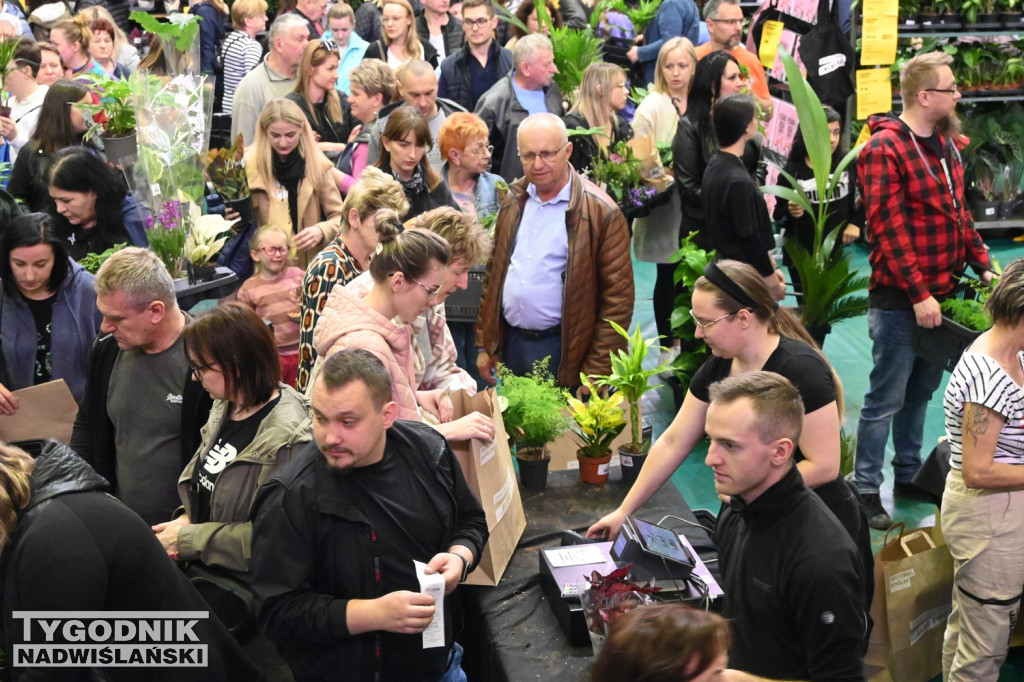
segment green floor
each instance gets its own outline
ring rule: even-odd
[[[866,317],[860,317],[837,324],[825,342],[824,350],[844,384],[846,403],[846,428],[855,430],[859,411],[865,393],[872,364]],[[672,481],[692,508],[705,508],[717,511],[719,504],[714,488],[711,472],[703,463],[707,445],[702,442],[672,476]],[[932,505],[897,498],[894,506],[892,492],[891,442],[886,453],[885,482],[881,491],[883,503],[896,521],[904,522],[908,529],[933,524],[936,508]],[[633,321],[641,326],[645,339],[656,335],[650,297],[655,277],[654,265],[633,260],[636,285],[636,302]],[[645,421],[653,425],[655,438],[665,429],[674,416],[671,394],[667,388],[659,388],[645,396],[644,409]],[[984,237],[994,256],[1004,265],[1015,258],[1024,256],[1024,245],[1008,237],[985,233]],[[925,428],[925,456],[944,431],[941,392],[937,392],[929,408]],[[1024,650],[1018,648],[1011,653],[999,679],[1004,682],[1024,681]],[[854,247],[854,262],[867,273],[869,267],[866,249]],[[871,531],[876,551],[882,540],[882,531]]]

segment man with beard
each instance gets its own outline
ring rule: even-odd
[[[772,103],[765,72],[757,55],[740,45],[744,26],[744,14],[738,0],[708,0],[703,7],[703,13],[709,33],[709,42],[696,47],[698,61],[714,51],[727,51],[747,70],[752,94],[761,108],[767,115],[771,113]]]
[[[964,202],[964,174],[958,149],[963,142],[954,123],[958,92],[949,54],[934,52],[916,56],[900,69],[900,86],[904,112],[898,117],[893,113],[872,116],[868,121],[872,135],[859,157],[859,177],[866,210],[871,270],[868,319],[874,365],[859,419],[854,482],[860,490],[871,528],[887,529],[893,521],[880,502],[883,460],[891,426],[893,434],[894,495],[913,497],[920,495],[911,480],[919,468],[926,406],[942,379],[943,368],[916,355],[915,348],[920,331],[941,325],[940,300],[952,293],[959,274],[970,264],[985,283],[991,282],[990,259]]]
[[[331,355],[314,381],[311,399],[315,441],[280,471],[258,494],[254,506],[252,585],[257,598],[261,625],[291,668],[297,682],[344,679],[353,681],[452,682],[465,679],[460,666],[461,648],[453,641],[453,604],[444,599],[443,645],[428,646],[422,634],[443,607],[420,589],[413,561],[426,563],[426,574],[441,574],[448,596],[475,565],[489,536],[484,512],[466,483],[459,464],[443,436],[425,423],[397,420],[389,373],[378,358],[365,349],[350,349]]]

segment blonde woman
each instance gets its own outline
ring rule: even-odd
[[[378,59],[365,59],[349,72],[350,90],[348,101],[353,127],[357,134],[351,140],[337,163],[337,169],[340,173],[339,186],[342,193],[347,195],[367,164],[372,125],[383,107],[393,101],[397,95],[398,85],[395,74],[386,63]]]
[[[107,8],[101,5],[95,5],[84,9],[80,9],[77,13],[88,18],[90,25],[100,19],[110,22],[113,27],[113,49],[114,60],[125,67],[130,73],[138,67],[140,62],[140,56],[137,49],[132,45],[127,36]]]
[[[417,33],[415,26],[415,17],[412,7],[407,0],[385,0],[381,9],[382,34],[381,39],[371,43],[365,52],[364,59],[379,59],[384,61],[395,71],[414,59],[423,59],[436,69],[438,65],[437,49],[427,41],[422,40]]]
[[[660,353],[659,361],[666,362],[679,355],[679,340],[668,343],[672,336],[670,319],[677,295],[682,292],[674,281],[675,264],[668,260],[679,248],[681,236],[679,228],[682,218],[679,193],[673,190],[668,193],[667,202],[654,208],[648,217],[635,219],[633,223],[633,249],[637,260],[658,264],[653,296],[654,313],[658,334],[663,337],[662,345],[671,349]],[[653,88],[638,106],[633,120],[634,136],[653,135],[655,143],[673,143],[680,116],[686,113],[687,100],[697,61],[693,44],[686,37],[676,37],[665,42],[658,54]]]
[[[590,169],[591,161],[599,155],[607,155],[609,149],[619,142],[633,137],[632,127],[619,114],[625,107],[628,97],[627,77],[624,70],[619,66],[603,62],[596,62],[589,65],[584,72],[577,102],[564,119],[567,128],[600,128],[604,132],[593,135],[572,137],[573,147],[570,162],[577,172],[582,173]]]
[[[286,97],[300,107],[318,140],[318,147],[331,161],[336,160],[349,141],[351,130],[351,119],[344,113],[341,97],[335,87],[338,79],[339,56],[335,45],[332,41],[314,40],[307,44],[298,68],[296,89]]]
[[[89,20],[83,16],[76,17],[59,21],[52,29],[50,35],[50,41],[58,51],[65,69],[66,77],[89,84],[95,78],[103,79],[107,77],[107,73],[92,57],[90,53],[92,35],[89,25]]]
[[[333,165],[318,149],[315,137],[303,113],[295,103],[281,98],[274,98],[267,103],[258,120],[254,142],[246,151],[246,169],[258,225],[271,223],[290,226],[293,244],[299,251],[298,265],[304,267],[317,247],[336,236],[342,211],[341,197],[331,171]]]

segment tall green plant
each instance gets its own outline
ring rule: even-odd
[[[690,233],[681,241],[681,247],[672,257],[672,262],[677,262],[674,277],[676,284],[680,286],[682,292],[676,299],[670,322],[674,336],[680,340],[680,355],[673,361],[672,369],[685,390],[693,375],[706,359],[708,351],[706,345],[695,336],[696,326],[690,314],[691,299],[694,283],[701,276],[708,263],[713,260],[715,252],[705,250],[693,242],[696,233]]]
[[[867,296],[859,293],[868,289],[869,277],[862,275],[853,267],[849,254],[834,247],[842,225],[826,236],[824,232],[830,212],[831,197],[846,167],[857,158],[863,145],[850,150],[833,170],[830,138],[823,106],[793,58],[784,49],[780,49],[808,158],[812,167],[819,204],[815,208],[797,180],[783,169],[778,169],[792,187],[772,186],[763,187],[762,191],[796,203],[811,217],[814,228],[813,247],[810,252],[794,240],[787,242],[786,249],[800,277],[803,288],[801,319],[808,326],[827,326],[844,319],[867,313]]]
[[[19,38],[11,38],[0,40],[0,85],[4,84],[8,75],[12,69],[12,62],[20,41]],[[8,94],[5,90],[0,92],[1,102],[6,106]]]
[[[613,388],[623,395],[629,406],[631,426],[629,449],[633,454],[641,454],[647,450],[641,440],[640,402],[643,395],[654,387],[650,385],[650,378],[661,373],[669,367],[669,363],[663,363],[651,369],[644,369],[643,364],[651,347],[663,349],[656,345],[660,337],[643,340],[639,324],[632,335],[625,329],[613,321],[605,319],[627,342],[626,350],[613,350],[610,355],[612,371],[610,375],[595,377],[599,385]]]

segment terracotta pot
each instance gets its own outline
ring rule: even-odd
[[[611,454],[609,451],[605,456],[600,458],[586,457],[577,454],[581,481],[592,484],[602,484],[608,481],[609,467]]]

